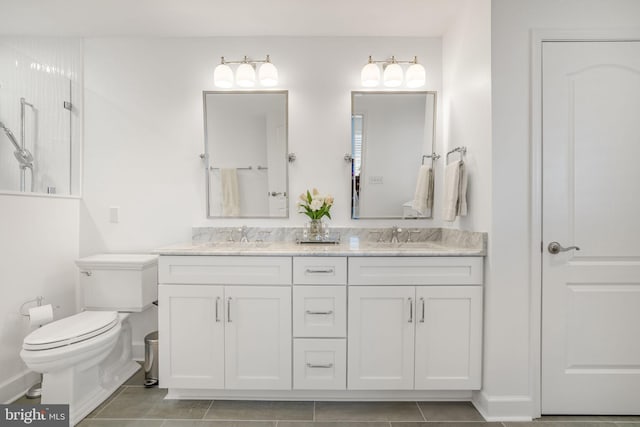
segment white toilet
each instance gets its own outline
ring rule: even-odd
[[[84,311],[72,316],[55,321],[35,330],[24,339],[21,357],[30,369],[43,375],[41,403],[46,404],[70,404],[70,425],[74,425],[93,410],[139,369],[140,365],[132,360],[132,346],[131,327],[128,320],[129,312],[140,312],[148,309],[157,298],[157,256],[132,254],[101,254],[80,259],[75,262],[80,269],[80,288],[84,295]]]

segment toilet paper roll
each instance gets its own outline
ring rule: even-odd
[[[28,310],[30,322],[30,326],[38,327],[48,323],[53,320],[53,308],[51,304],[35,307]]]

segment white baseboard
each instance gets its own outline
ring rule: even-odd
[[[459,391],[455,390],[437,391],[403,390],[249,390],[177,389],[169,388],[165,399],[213,400],[294,400],[301,401],[320,400],[343,401],[469,401],[472,396],[470,391]],[[159,387],[164,388],[161,382]]]
[[[0,384],[0,401],[4,404],[8,404],[23,396],[27,389],[38,382],[40,379],[39,374],[29,371],[23,371],[6,381]]]
[[[487,421],[532,421],[533,402],[530,396],[489,396],[483,391],[478,391],[473,394],[472,402],[476,408]]]

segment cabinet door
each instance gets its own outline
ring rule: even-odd
[[[225,287],[225,304],[226,326],[225,333],[226,389],[291,389],[291,287],[247,286]]]
[[[481,381],[482,294],[482,286],[425,286],[416,288],[416,356],[415,367],[416,371],[415,388],[444,390],[449,389],[480,389]]]
[[[161,388],[194,388],[211,389],[224,388],[224,332],[222,307],[223,301],[223,286],[174,285],[159,285],[159,328],[161,336],[159,343],[159,372]]]
[[[361,286],[349,288],[348,341],[348,389],[412,389],[414,382],[414,330],[415,310],[414,304],[415,290],[414,286]]]

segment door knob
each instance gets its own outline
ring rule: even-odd
[[[579,250],[581,249],[577,246],[570,246],[565,248],[559,243],[555,241],[549,243],[548,248],[549,253],[553,254],[557,254],[561,252],[566,252],[570,250]]]

